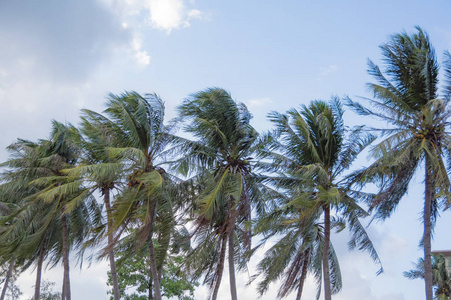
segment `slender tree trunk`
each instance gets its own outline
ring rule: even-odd
[[[220,260],[219,261],[217,273],[218,273],[214,289],[212,296],[212,300],[216,300],[221,282],[223,274],[224,264],[227,245],[227,235],[223,234],[221,246]]]
[[[426,300],[432,300],[433,298],[432,266],[431,257],[431,211],[433,191],[432,190],[432,182],[429,159],[426,156],[425,163],[425,191],[424,214],[423,212],[424,220],[424,233],[423,237],[424,257],[425,281]]]
[[[63,279],[62,289],[61,298],[61,300],[65,300],[65,283]]]
[[[149,280],[148,287],[148,300],[153,300],[154,298],[153,299],[152,286],[152,280]]]
[[[160,281],[159,283],[158,277],[158,273],[156,267],[156,263],[154,249],[153,241],[151,239],[150,241],[149,249],[150,267],[153,281],[155,296],[155,300],[161,300]]]
[[[296,300],[300,300],[302,295],[304,283],[306,278],[308,268],[310,253],[310,248],[306,250],[305,256],[302,269],[301,276],[297,293]]]
[[[4,282],[2,293],[0,299],[0,300],[4,300],[5,298],[8,287],[9,282],[12,277],[12,275],[14,268],[15,263],[15,259],[13,258],[10,262],[8,271],[6,277],[5,281]]]
[[[42,268],[44,257],[44,255],[46,247],[47,237],[44,237],[43,241],[40,248],[38,261],[37,264],[36,274],[35,289],[34,300],[39,300],[40,296],[40,292],[41,278]]]
[[[230,196],[230,210],[228,239],[229,245],[228,261],[229,267],[229,276],[231,296],[231,300],[237,300],[236,278],[235,277],[234,254],[235,225],[236,221],[236,207],[235,202],[233,196]]]
[[[329,257],[330,234],[330,205],[328,204],[323,205],[324,211],[324,235],[323,258],[323,272],[324,282],[325,300],[331,300],[331,284],[330,280]]]
[[[167,239],[165,242],[163,239],[163,234],[161,231],[158,236],[158,245],[159,245],[158,249],[163,257],[159,263],[157,265],[158,279],[161,284],[162,277],[162,273],[164,262],[165,261],[167,252],[169,247],[169,243],[170,239]],[[162,254],[162,250],[164,251],[164,255]],[[170,228],[169,225],[168,228]]]
[[[107,234],[108,242],[108,253],[110,268],[111,276],[113,284],[113,294],[115,300],[120,300],[120,296],[119,291],[117,274],[115,261],[114,254],[114,239],[113,224],[113,220],[111,215],[110,194],[110,190],[107,186],[103,189],[104,197],[104,201],[106,209],[107,216],[108,230],[108,236]]]
[[[161,291],[159,278],[156,263],[154,247],[153,241],[152,239],[155,213],[156,207],[156,203],[152,203],[149,208],[150,221],[149,222],[148,226],[152,226],[152,229],[150,231],[149,251],[150,267],[154,288],[154,294],[155,300],[161,300]]]
[[[62,229],[63,235],[62,239],[63,245],[62,244],[63,250],[63,265],[64,269],[63,290],[63,299],[67,300],[71,300],[70,282],[69,273],[69,255],[68,234],[67,221],[67,217],[63,212],[62,219]]]

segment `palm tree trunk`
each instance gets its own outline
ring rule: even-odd
[[[300,300],[302,295],[303,288],[307,273],[309,261],[310,252],[310,248],[309,247],[306,251],[302,269],[301,276],[297,293],[296,300]]]
[[[159,283],[158,277],[158,273],[156,267],[156,262],[155,258],[154,247],[152,239],[150,240],[149,249],[150,268],[151,272],[153,281],[155,296],[155,300],[161,300],[160,281]]]
[[[228,257],[229,271],[229,276],[231,296],[231,300],[237,300],[237,294],[236,283],[234,263],[234,245],[235,231],[236,213],[235,202],[233,196],[230,196],[230,206],[229,229],[228,235],[229,249]]]
[[[61,298],[61,300],[65,300],[65,283],[63,279],[62,289]]]
[[[157,264],[158,280],[161,284],[162,277],[162,273],[164,262],[166,258],[169,247],[170,241],[170,239],[164,239],[163,236],[163,231],[160,231],[158,237],[158,246],[159,254],[161,257],[161,259]],[[167,231],[166,233],[170,235],[170,229],[168,233]],[[170,226],[166,227],[170,228]]]
[[[425,194],[424,211],[423,215],[424,219],[424,233],[423,237],[424,257],[425,281],[426,300],[433,300],[432,277],[432,272],[431,249],[431,214],[432,198],[433,194],[432,189],[432,182],[429,159],[426,156],[425,163]]]
[[[329,260],[329,256],[330,234],[330,205],[325,203],[323,207],[324,209],[324,237],[323,256],[322,261],[323,259],[323,270],[324,284],[325,300],[331,300],[331,284],[330,279]]]
[[[152,280],[149,280],[148,287],[148,300],[153,300],[154,298],[153,299],[152,286]]]
[[[103,189],[104,195],[104,201],[106,208],[108,228],[108,253],[110,268],[111,275],[113,286],[113,290],[114,300],[120,300],[120,296],[119,291],[117,273],[116,266],[114,256],[114,251],[113,247],[114,241],[114,235],[111,212],[110,197],[110,190],[107,186]]]
[[[63,293],[62,295],[63,299],[67,300],[71,300],[70,282],[69,273],[69,254],[68,237],[67,218],[65,214],[63,212],[62,219],[62,230],[63,234],[62,238],[63,246],[62,244],[63,250],[63,265],[64,269],[63,286]]]
[[[156,204],[153,200],[152,203],[149,207],[149,212],[150,218],[148,226],[152,226],[152,229],[150,231],[149,251],[150,267],[152,278],[153,279],[154,291],[155,300],[161,300],[161,296],[160,283],[157,269],[155,255],[154,246],[152,238],[153,232],[153,226],[155,214],[156,206]]]
[[[14,269],[15,261],[15,259],[12,259],[10,262],[9,268],[7,273],[2,292],[0,299],[0,300],[4,300],[6,295],[6,293],[10,279],[12,278],[12,274]]]
[[[44,237],[43,241],[40,248],[38,261],[37,264],[36,276],[35,287],[34,300],[39,300],[40,296],[40,290],[41,280],[42,268],[44,257],[45,249],[46,247],[47,237]]]
[[[223,274],[224,264],[227,245],[227,235],[223,234],[221,246],[221,250],[219,263],[218,265],[216,282],[212,296],[212,300],[216,300],[221,282]]]

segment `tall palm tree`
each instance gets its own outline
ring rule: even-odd
[[[450,183],[443,156],[450,156],[451,137],[447,131],[450,112],[448,104],[451,93],[451,55],[445,52],[446,59],[444,63],[446,87],[443,100],[438,97],[439,68],[434,51],[427,34],[417,26],[417,33],[410,35],[404,33],[393,35],[387,43],[381,46],[386,68],[382,72],[377,65],[369,60],[369,73],[378,81],[367,85],[373,93],[373,99],[362,98],[370,107],[348,99],[348,104],[359,114],[375,118],[388,124],[387,128],[372,128],[384,138],[371,151],[376,161],[370,166],[354,175],[354,180],[362,185],[368,182],[378,183],[380,188],[379,193],[369,199],[370,206],[377,218],[385,219],[391,215],[406,192],[413,176],[421,167],[425,173],[425,192],[423,216],[424,231],[421,243],[424,250],[425,282],[426,300],[432,300],[431,232],[441,204],[450,205]]]
[[[26,269],[36,261],[36,268],[35,299],[39,299],[42,268],[44,259],[50,255],[53,262],[57,262],[61,256],[58,250],[58,244],[61,244],[61,232],[55,218],[49,226],[45,225],[46,214],[52,209],[52,205],[39,200],[38,195],[41,190],[30,183],[36,179],[49,176],[50,174],[47,168],[43,166],[42,160],[44,156],[41,148],[42,144],[20,139],[6,148],[10,153],[10,159],[0,165],[5,168],[1,176],[0,199],[5,207],[2,211],[5,216],[0,223],[2,227],[0,235],[3,242],[0,248],[1,253],[12,253],[22,266],[21,268]]]
[[[12,241],[1,245],[3,249],[16,253],[17,257],[27,262],[24,267],[29,266],[31,262],[37,260],[37,272],[35,290],[35,298],[39,298],[40,281],[43,261],[45,257],[51,254],[51,259],[55,264],[62,258],[64,267],[63,298],[70,300],[69,260],[69,250],[74,247],[82,250],[81,245],[90,229],[91,220],[90,216],[96,209],[96,204],[93,198],[86,197],[78,183],[70,184],[62,170],[76,163],[78,150],[71,141],[72,127],[53,121],[52,126],[52,133],[49,140],[41,140],[37,143],[20,140],[8,148],[12,151],[12,158],[2,165],[8,169],[3,175],[2,179],[5,183],[0,187],[2,196],[6,196],[17,207],[2,221],[10,224],[8,230],[2,232],[2,239]]]
[[[35,193],[34,189],[29,187],[30,176],[26,176],[25,172],[17,172],[19,166],[23,168],[25,165],[29,166],[29,163],[32,159],[31,154],[36,145],[29,142],[19,140],[17,143],[10,145],[7,149],[14,157],[0,165],[4,169],[1,174],[0,197],[0,214],[1,218],[0,225],[0,235],[2,242],[0,249],[1,264],[9,266],[3,286],[3,290],[0,299],[4,299],[9,280],[12,275],[18,257],[17,248],[21,240],[20,236],[26,236],[24,228],[20,228],[20,231],[16,230],[19,226],[16,223],[21,221],[16,216],[17,212],[21,210],[22,206],[26,205],[25,197]],[[41,266],[38,262],[38,271]]]
[[[106,225],[106,234],[108,242],[106,250],[109,260],[110,270],[113,286],[113,295],[115,300],[120,298],[114,254],[114,248],[115,232],[113,228],[112,199],[112,191],[116,190],[120,192],[120,189],[123,184],[123,165],[117,160],[108,155],[107,147],[113,147],[128,146],[122,144],[122,131],[117,125],[106,117],[93,111],[85,109],[82,112],[82,120],[79,130],[80,134],[76,136],[76,142],[82,150],[80,157],[80,163],[72,169],[67,170],[67,175],[79,179],[91,193],[98,191],[102,194],[107,220]],[[104,231],[99,232],[104,233]]]
[[[171,200],[173,193],[172,183],[176,179],[163,169],[165,162],[165,151],[171,139],[170,127],[164,125],[164,106],[162,100],[155,94],[149,94],[145,97],[135,92],[127,92],[119,96],[111,94],[106,109],[104,113],[110,121],[116,125],[116,133],[120,133],[121,144],[107,149],[111,158],[120,160],[123,164],[124,171],[122,175],[126,177],[128,188],[124,189],[117,199],[113,209],[114,211],[113,218],[115,222],[113,229],[126,228],[130,226],[137,228],[137,248],[144,245],[148,247],[155,299],[161,300],[160,282],[162,265],[168,250],[173,216]],[[153,239],[156,234],[159,239],[159,246],[155,252]],[[155,226],[162,221],[166,226]]]
[[[262,283],[260,291],[264,291],[267,284],[276,279],[269,273],[269,269],[279,274],[285,273],[287,280],[279,292],[279,296],[285,296],[294,288],[298,287],[298,298],[300,298],[306,271],[311,268],[317,279],[320,291],[322,277],[324,281],[325,300],[330,300],[333,293],[337,293],[341,288],[339,268],[330,241],[331,228],[335,226],[342,227],[348,225],[352,236],[349,247],[368,251],[373,259],[380,264],[378,256],[359,218],[368,214],[359,207],[355,198],[359,195],[349,189],[345,181],[343,172],[348,169],[361,151],[373,140],[373,136],[362,134],[362,127],[356,128],[347,135],[343,122],[343,111],[338,98],[334,98],[329,104],[323,101],[313,101],[308,107],[303,105],[300,111],[292,109],[285,114],[270,112],[269,117],[276,127],[274,134],[277,139],[270,139],[266,156],[273,161],[267,170],[280,172],[280,176],[273,178],[273,184],[287,192],[286,196],[281,198],[280,205],[283,209],[275,212],[275,220],[282,223],[266,230],[271,234],[283,234],[282,239],[267,254],[267,258],[260,263],[260,270],[266,277]],[[277,259],[280,265],[264,269],[268,264],[268,259],[275,255],[274,251],[281,247],[285,249]],[[337,219],[330,214],[335,209]],[[289,247],[284,248],[289,242]]]
[[[250,249],[250,232],[251,206],[261,211],[263,198],[259,183],[252,171],[253,162],[251,156],[257,143],[258,134],[250,124],[251,115],[244,104],[237,104],[226,90],[216,88],[212,88],[196,93],[184,101],[178,108],[181,120],[186,121],[184,130],[195,137],[195,141],[179,138],[178,148],[183,156],[176,164],[176,168],[186,174],[195,174],[194,179],[196,187],[193,191],[195,200],[194,208],[197,212],[197,222],[199,234],[209,232],[218,238],[213,240],[207,236],[204,240],[214,245],[215,252],[214,256],[218,263],[212,262],[205,271],[211,287],[214,300],[222,278],[222,271],[226,248],[228,248],[228,260],[231,296],[232,300],[237,300],[235,272],[235,258],[244,258],[236,250],[238,246],[237,240],[243,240],[244,245],[243,249]]]
[[[41,149],[43,156],[41,160],[42,166],[48,170],[48,176],[36,179],[32,183],[43,189],[37,197],[48,203],[53,204],[45,218],[46,222],[45,227],[48,227],[51,222],[56,218],[61,222],[62,240],[61,244],[62,248],[62,256],[64,272],[62,294],[62,299],[66,300],[70,300],[71,296],[69,272],[69,253],[72,243],[80,247],[90,229],[89,209],[83,204],[86,199],[86,194],[80,186],[79,182],[66,182],[69,180],[63,170],[75,165],[79,157],[77,147],[71,138],[73,127],[69,126],[53,121],[52,127],[52,131],[50,139],[41,141]],[[89,198],[93,204],[93,198]]]

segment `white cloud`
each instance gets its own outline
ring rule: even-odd
[[[205,14],[200,11],[196,9],[193,9],[188,12],[188,18],[189,20],[194,19],[203,19],[204,15]]]
[[[150,64],[150,57],[147,52],[148,51],[142,50],[142,41],[138,37],[134,37],[131,43],[131,47],[133,52],[134,52],[134,57],[136,61],[136,62],[140,67],[144,67]]]
[[[145,66],[149,64],[150,62],[150,57],[147,53],[146,51],[137,51],[135,54],[135,58],[139,66]]]
[[[246,101],[245,102],[249,109],[254,108],[265,106],[272,104],[273,104],[273,101],[269,98],[265,97],[265,98],[254,99]]]
[[[380,246],[381,250],[381,255],[383,255],[386,257],[390,257],[393,259],[398,259],[404,257],[409,247],[408,240],[405,238],[400,237],[394,234],[390,234],[389,236],[382,240],[382,245]]]
[[[361,273],[361,266],[357,266],[349,269],[349,267],[342,270],[343,284],[343,290],[333,298],[339,300],[357,299],[374,300],[405,300],[405,298],[401,292],[395,293],[388,293],[380,292],[377,294],[382,294],[381,296],[377,296],[374,291],[372,287],[372,280],[368,279],[365,275]]]
[[[185,8],[183,0],[150,0],[149,3],[149,7],[150,21],[152,26],[158,29],[165,30],[168,34],[172,30],[178,28],[185,23],[185,18],[184,14]]]
[[[195,4],[193,1],[179,0],[103,0],[110,8],[110,9],[123,18],[133,17],[134,18],[144,12],[147,24],[156,29],[164,31],[169,34],[170,34],[172,30],[191,26],[190,20],[194,20],[205,19],[205,14],[197,9],[187,7]]]
[[[109,266],[106,260],[97,261],[90,266],[84,266],[80,269],[79,265],[75,266],[75,264],[71,265],[70,275],[72,299],[105,299],[106,292],[111,289],[106,285],[107,279],[107,271],[109,271]],[[31,268],[19,276],[17,282],[16,282],[24,293],[20,299],[29,299],[33,296],[35,280],[35,276],[36,274],[34,268]],[[53,291],[59,291],[62,283],[62,277],[63,271],[62,267],[59,263],[55,268],[44,268],[42,276],[44,280],[57,283],[53,287]],[[77,258],[71,256],[71,261],[75,262]]]
[[[152,27],[165,31],[169,34],[172,30],[177,29],[183,27],[188,27],[191,25],[190,21],[195,19],[199,20],[204,19],[204,13],[197,9],[188,9],[186,5],[184,0],[148,0],[146,6],[149,12],[149,20]],[[190,4],[194,4],[194,3],[190,1]]]
[[[326,67],[320,67],[319,73],[317,79],[319,81],[320,81],[325,77],[336,72],[338,70],[338,66],[334,64],[332,64]]]
[[[127,46],[121,49],[126,51],[139,67],[143,68],[149,65],[151,60],[151,56],[145,48],[145,44],[141,38],[143,31],[143,25],[166,32],[168,35],[173,30],[190,26],[192,20],[206,19],[205,14],[201,11],[192,7],[195,2],[186,0],[100,0],[105,8],[116,17],[121,30],[131,38],[127,42]]]

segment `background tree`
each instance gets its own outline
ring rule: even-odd
[[[431,233],[441,205],[450,206],[450,183],[444,157],[450,157],[451,137],[447,131],[450,112],[448,103],[451,95],[451,56],[445,52],[446,59],[443,64],[445,72],[445,91],[443,100],[438,97],[439,68],[434,51],[427,34],[417,26],[417,33],[410,35],[403,33],[393,35],[387,43],[381,46],[385,67],[383,72],[373,61],[369,61],[369,72],[378,82],[367,84],[375,99],[362,98],[371,108],[348,99],[348,104],[360,115],[374,117],[379,120],[386,122],[389,126],[385,128],[372,128],[384,139],[373,147],[371,152],[376,161],[367,168],[355,174],[354,180],[362,185],[369,182],[377,183],[380,189],[376,196],[368,198],[370,209],[375,212],[375,217],[383,220],[391,216],[401,199],[405,194],[413,176],[421,168],[424,172],[425,193],[423,215],[424,232],[420,244],[424,251],[425,281],[426,300],[432,300],[433,295],[432,288]]]
[[[40,296],[38,299],[41,300],[60,300],[61,298],[61,293],[53,291],[53,286],[55,286],[55,282],[52,282],[45,280],[42,281],[42,286]],[[35,300],[35,298],[32,298],[28,300]]]
[[[9,299],[14,300],[19,299],[22,294],[20,288],[16,284],[16,280],[19,274],[19,270],[14,267],[15,265],[13,262],[8,264],[4,264],[0,266],[0,280],[1,294],[0,299]]]
[[[153,294],[153,282],[150,267],[149,257],[142,253],[147,249],[143,248],[133,255],[126,251],[121,251],[118,257],[118,279],[121,299],[154,299]],[[198,283],[191,278],[187,273],[180,271],[184,260],[184,254],[179,251],[176,253],[178,247],[172,247],[171,254],[168,255],[162,268],[161,289],[162,297],[171,298],[176,298],[180,300],[194,300],[194,290]],[[112,284],[111,274],[109,272],[108,285]],[[159,246],[156,240],[153,245],[158,249]]]

